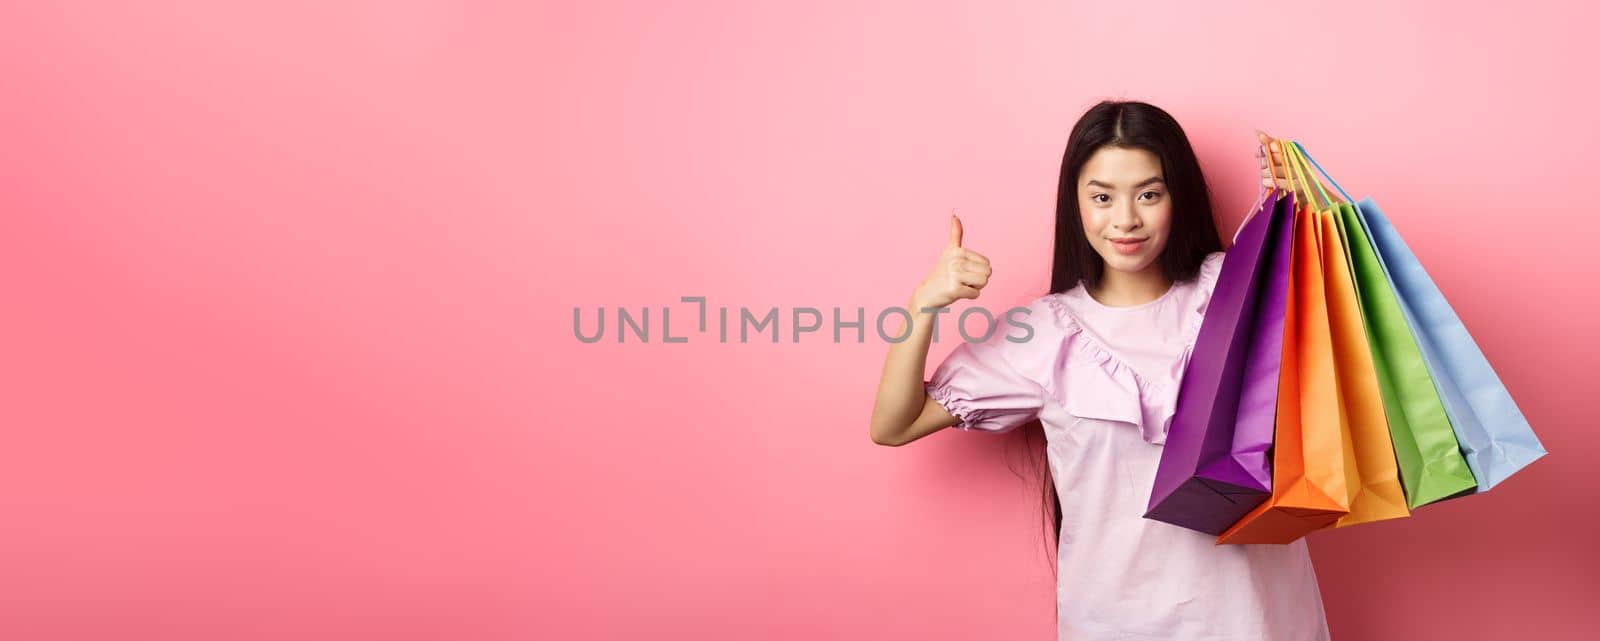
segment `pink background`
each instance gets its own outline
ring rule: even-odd
[[[1553,454],[1488,494],[1426,508],[1409,519],[1315,534],[1311,542],[1335,639],[1588,639],[1600,622],[1595,477],[1593,277],[1600,269],[1594,192],[1596,12],[1573,3],[1420,3],[1387,1],[1328,3],[581,3],[310,2],[10,3],[0,11],[0,235],[3,282],[0,478],[0,636],[16,639],[1052,639],[1053,594],[1031,485],[1019,480],[1021,441],[946,431],[900,449],[872,445],[866,423],[886,344],[832,343],[829,329],[793,341],[720,344],[694,332],[683,296],[705,295],[713,308],[882,307],[903,304],[942,246],[951,207],[964,213],[967,245],[992,257],[997,274],[980,303],[996,311],[1044,291],[1058,164],[1068,127],[1099,98],[1150,100],[1179,118],[1201,156],[1227,237],[1255,194],[1252,127],[1301,140],[1355,196],[1375,195],[1450,298]],[[675,344],[575,340],[572,309],[673,307]]]

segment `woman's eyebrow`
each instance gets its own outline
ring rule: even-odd
[[[1159,176],[1155,176],[1146,179],[1134,185],[1135,189],[1156,183],[1164,183],[1163,178]],[[1086,186],[1095,186],[1112,189],[1116,186],[1096,180],[1089,180]]]

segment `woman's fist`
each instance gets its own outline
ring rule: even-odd
[[[939,308],[947,306],[959,299],[976,299],[992,273],[989,260],[979,253],[962,247],[962,226],[960,220],[952,212],[949,239],[933,270],[913,294],[914,314],[925,308]]]
[[[1286,143],[1270,137],[1266,133],[1256,130],[1261,147],[1258,153],[1258,164],[1261,174],[1261,183],[1264,187],[1290,191],[1295,194],[1297,202],[1304,203],[1310,202],[1312,185],[1306,181],[1316,178],[1302,173],[1290,174],[1286,160],[1286,152],[1283,147]]]

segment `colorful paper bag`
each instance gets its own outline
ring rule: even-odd
[[[1276,188],[1266,193],[1241,229],[1222,266],[1179,389],[1175,411],[1162,452],[1145,517],[1217,535],[1270,495],[1271,473],[1267,453],[1272,444],[1291,233],[1293,198]]]

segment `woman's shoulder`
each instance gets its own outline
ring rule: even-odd
[[[1009,310],[1011,335],[1002,349],[1022,369],[1035,376],[1046,377],[1053,375],[1063,362],[1079,351],[1085,338],[1092,338],[1086,330],[1081,304],[1077,299],[1084,296],[1082,283],[1068,290],[1038,295]]]
[[[1058,294],[1024,295],[1003,310],[987,306],[985,315],[991,319],[988,334],[983,334],[978,318],[963,320],[961,314],[951,319],[963,326],[960,338],[962,344],[959,349],[971,357],[990,360],[997,365],[1003,365],[1043,385],[1060,361],[1060,351],[1071,342],[1071,336],[1078,331],[1076,323],[1061,303],[1059,293]]]
[[[1082,293],[1083,287],[1081,283],[1073,288],[1059,292],[1048,293],[1034,297],[1023,308],[1031,323],[1045,333],[1058,336],[1071,333],[1079,328],[1071,298]]]
[[[1204,258],[1194,281],[1194,288],[1206,298],[1213,292],[1222,267],[1226,258],[1226,251],[1217,251],[1210,253]]]
[[[1201,285],[1209,287],[1214,285],[1223,264],[1226,258],[1227,252],[1223,250],[1209,253],[1202,262],[1197,280]]]
[[[1054,344],[1070,327],[1063,315],[1058,294],[1045,294],[1021,298],[1018,303],[1006,309],[994,313],[994,334],[981,341],[1003,351],[1012,352],[1030,351],[1039,344]]]
[[[1185,283],[1187,291],[1180,299],[1180,304],[1184,311],[1181,331],[1182,339],[1185,344],[1193,344],[1208,309],[1211,298],[1217,284],[1221,270],[1226,258],[1226,251],[1210,252],[1204,259],[1195,277]]]

